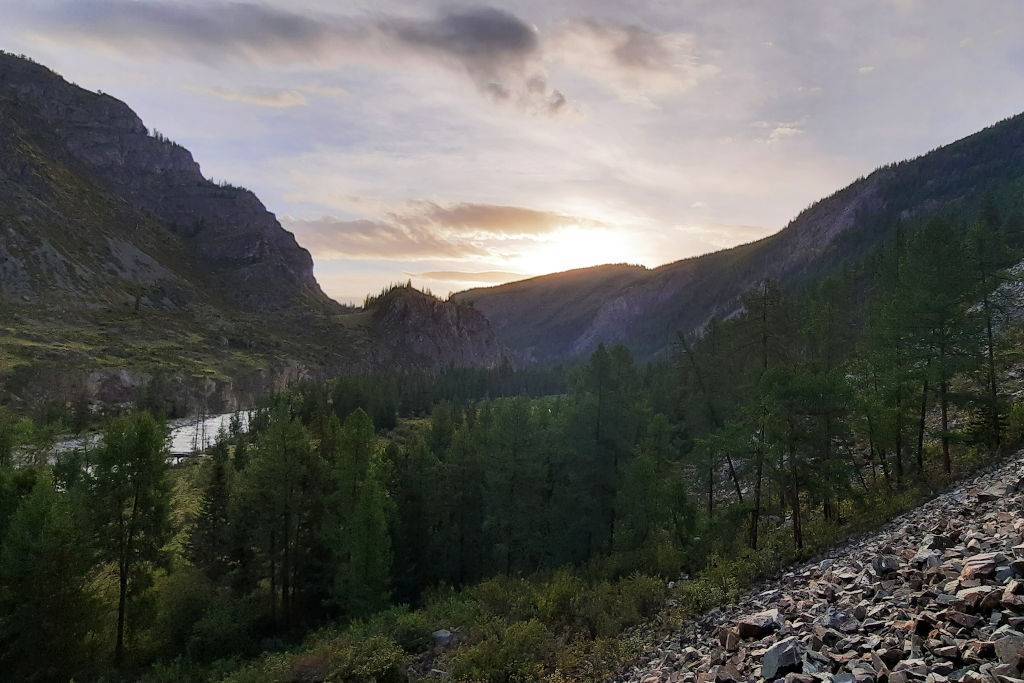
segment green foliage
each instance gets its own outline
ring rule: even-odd
[[[88,635],[97,617],[97,606],[88,586],[88,573],[92,559],[82,530],[78,527],[68,500],[56,493],[49,475],[38,476],[31,492],[23,498],[8,525],[0,546],[0,667],[12,680],[41,681],[72,678],[86,672],[89,664]]]
[[[167,432],[165,426],[145,412],[113,420],[104,431],[102,443],[92,454],[88,476],[88,501],[90,518],[95,528],[96,545],[100,560],[116,565],[119,588],[116,637],[114,648],[114,662],[120,666],[124,659],[127,614],[130,600],[139,594],[150,583],[153,568],[165,559],[163,548],[171,533],[169,518],[170,490],[167,474],[166,447]]]
[[[374,636],[364,639],[352,639],[343,636],[314,642],[299,655],[272,655],[227,677],[225,683],[249,683],[278,682],[285,683],[297,680],[326,680],[356,683],[373,681],[380,683],[402,680],[402,664],[404,660],[404,653],[395,643],[386,637]]]
[[[516,622],[506,627],[498,627],[478,643],[459,649],[451,659],[452,673],[457,680],[503,682],[521,682],[536,681],[542,677],[547,659],[553,653],[555,646],[553,635],[543,623],[535,619],[523,622]]]
[[[46,430],[0,415],[6,466],[0,466],[0,531],[5,530],[0,566],[5,572],[28,527],[68,520],[93,532],[83,550],[89,597],[130,625],[133,661],[154,680],[297,680],[387,680],[413,668],[445,670],[464,680],[607,679],[638,644],[623,636],[631,626],[656,615],[660,625],[727,603],[756,582],[907,509],[954,476],[983,466],[1024,431],[1024,412],[1010,403],[1005,370],[1014,361],[1013,332],[997,321],[999,289],[1007,263],[1005,220],[971,223],[970,232],[950,218],[900,225],[893,242],[844,275],[797,292],[764,281],[746,297],[743,311],[724,321],[711,321],[700,338],[682,338],[675,357],[643,368],[621,347],[599,347],[552,396],[531,396],[545,382],[519,378],[509,369],[457,375],[442,389],[415,373],[300,384],[263,402],[243,434],[240,420],[206,455],[173,472],[172,498],[160,425],[144,414],[116,421],[87,460],[69,456],[51,469],[45,461]],[[79,642],[92,646],[113,637],[114,627],[82,619]],[[42,596],[25,603],[0,587],[0,599],[13,610],[48,609]],[[455,633],[453,647],[433,647],[438,628]],[[47,504],[37,502],[39,481],[50,481]]]

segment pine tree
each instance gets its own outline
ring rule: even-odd
[[[44,471],[38,474],[32,492],[24,498],[11,520],[0,546],[0,668],[10,680],[33,681],[66,680],[84,675],[88,663],[87,636],[97,615],[97,604],[88,587],[92,559],[87,540],[77,524],[67,497],[56,492],[49,474]]]
[[[330,549],[335,565],[333,600],[347,615],[362,616],[385,604],[388,594],[390,574],[391,544],[389,533],[390,502],[384,488],[375,444],[376,438],[372,421],[363,409],[356,409],[346,420],[340,435],[339,451],[333,459],[336,494],[329,511],[325,541]]]
[[[126,625],[129,600],[150,582],[152,567],[164,559],[163,548],[170,535],[169,511],[170,491],[167,475],[166,445],[167,437],[166,428],[148,413],[137,413],[111,422],[104,432],[102,444],[92,455],[89,503],[96,526],[96,538],[100,559],[116,564],[119,588],[116,634],[114,653],[115,664],[120,667],[124,663]]]
[[[199,513],[189,546],[190,555],[194,564],[202,570],[207,577],[216,582],[224,578],[231,568],[233,546],[229,502],[228,462],[229,456],[228,435],[221,430],[212,451],[209,467],[209,477],[204,490]]]

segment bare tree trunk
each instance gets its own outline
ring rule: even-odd
[[[731,478],[734,485],[738,501],[741,505],[743,502],[743,495],[734,465],[731,457],[727,451],[726,456],[727,462]]]
[[[1001,430],[998,406],[998,394],[994,356],[994,340],[991,309],[988,295],[983,301],[986,318],[987,356],[987,364],[989,391],[989,408],[994,449],[998,450],[1001,446]]]
[[[115,652],[115,664],[118,669],[122,666],[124,658],[124,637],[126,617],[126,610],[128,579],[127,561],[123,556],[119,563],[119,594]]]
[[[902,395],[902,387],[898,385],[896,393],[896,417],[897,423],[896,428],[895,451],[895,469],[896,485],[897,489],[901,489],[903,482],[903,418]]]
[[[948,416],[948,380],[946,376],[945,360],[944,354],[940,357],[941,367],[940,396],[941,410],[941,424],[942,432],[941,439],[943,455],[943,465],[945,473],[948,478],[951,474],[951,464]]]
[[[874,436],[874,426],[869,411],[867,414],[869,447],[870,451],[874,456],[876,454],[882,470],[887,486],[891,487],[891,477],[884,451],[878,448]]]
[[[706,385],[702,371],[697,363],[690,345],[685,336],[681,336],[680,341],[692,369],[700,391],[705,401],[705,409],[710,423],[716,429],[722,427],[722,422],[716,410]],[[726,453],[729,471],[740,503],[743,502],[742,490],[730,455]],[[709,514],[712,507],[709,503]]]
[[[926,414],[927,410],[928,388],[928,382],[927,378],[923,381],[922,390],[921,409],[919,416],[917,440],[917,451],[916,455],[918,471],[919,475],[923,475],[924,470],[923,455],[923,450]]]
[[[270,576],[271,598],[271,617],[272,623],[276,626],[278,622],[277,603],[277,561],[276,556],[277,552],[276,543],[276,533],[271,530],[270,539]]]
[[[709,453],[709,458],[707,474],[707,513],[709,517],[713,514],[714,506],[714,457]]]
[[[764,433],[762,428],[759,432],[759,442],[756,453],[756,463],[755,482],[753,506],[751,513],[750,536],[750,545],[751,549],[756,550],[758,546],[759,524],[762,490],[763,466],[764,449],[763,447]]]

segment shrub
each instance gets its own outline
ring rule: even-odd
[[[538,681],[543,675],[547,661],[555,649],[555,639],[546,626],[536,619],[514,623],[496,633],[491,634],[478,643],[458,649],[449,658],[453,675],[459,680],[484,681],[499,683]]]
[[[586,583],[578,576],[568,570],[559,570],[553,578],[537,589],[537,608],[540,618],[547,624],[561,631],[576,631],[582,626],[581,619],[584,604],[589,598],[589,592]]]
[[[278,654],[268,656],[224,679],[231,683],[251,683],[329,680],[347,682],[369,682],[384,683],[403,680],[404,653],[394,641],[381,635],[362,639],[340,636],[333,639],[320,642],[316,646],[297,654]]]
[[[237,599],[226,596],[220,596],[212,602],[199,620],[194,624],[186,650],[190,656],[200,661],[209,661],[234,655],[252,655],[258,650],[257,626],[263,617],[263,607],[255,598]]]
[[[428,649],[432,643],[432,633],[437,628],[426,613],[421,611],[411,611],[405,606],[399,606],[384,611],[377,614],[367,622],[353,625],[350,630],[351,634],[376,635],[386,635],[393,639],[405,652],[414,653]]]

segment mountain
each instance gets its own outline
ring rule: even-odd
[[[65,398],[82,393],[105,400],[128,399],[155,376],[167,374],[194,393],[232,394],[245,385],[249,394],[296,376],[358,371],[381,365],[426,367],[456,364],[496,364],[500,352],[487,321],[468,306],[438,301],[402,287],[373,311],[342,307],[324,294],[314,277],[312,259],[250,190],[207,180],[188,150],[149,130],[126,104],[110,96],[83,90],[31,60],[0,52],[0,388],[24,401],[30,392]]]
[[[917,158],[884,167],[809,207],[779,232],[756,242],[671,263],[654,269],[622,265],[575,270],[492,287],[468,290],[452,296],[453,301],[470,303],[491,321],[500,341],[524,359],[547,362],[569,359],[591,352],[599,343],[624,343],[645,359],[665,355],[679,332],[699,330],[714,317],[727,317],[741,308],[741,296],[766,279],[776,279],[786,286],[799,286],[855,264],[893,235],[899,223],[915,223],[940,213],[953,213],[968,221],[993,200],[1016,213],[1018,224],[1024,178],[1024,115],[1020,115]]]

